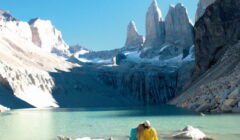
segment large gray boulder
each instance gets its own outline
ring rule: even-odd
[[[193,45],[194,36],[193,27],[193,26],[190,20],[189,19],[186,8],[181,4],[180,3],[175,6],[170,5],[165,21],[166,42],[169,43],[182,46],[183,47],[189,47]]]
[[[11,110],[10,109],[4,106],[0,105],[0,112],[3,112]]]
[[[138,34],[135,22],[133,21],[131,21],[128,26],[127,31],[127,38],[125,44],[125,46],[127,49],[130,48],[142,47],[144,42],[144,37]]]
[[[204,13],[207,7],[216,1],[217,0],[199,0],[198,5],[198,6],[195,17],[195,21],[197,21]]]
[[[146,40],[144,44],[144,47],[159,47],[164,43],[165,37],[164,21],[163,21],[161,12],[159,8],[156,0],[153,0],[152,3],[149,8],[146,15]]]
[[[213,140],[213,139],[209,137],[200,130],[191,126],[186,126],[182,131],[178,132],[172,136],[173,138],[182,139],[187,139],[202,140]]]

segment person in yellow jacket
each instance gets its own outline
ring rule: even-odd
[[[144,124],[144,128],[143,133],[139,136],[138,140],[158,140],[158,136],[156,130],[153,128],[151,126],[149,121],[146,121],[142,124]]]

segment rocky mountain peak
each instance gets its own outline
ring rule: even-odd
[[[163,44],[164,42],[164,23],[162,18],[162,14],[156,0],[153,0],[152,3],[148,9],[146,16],[146,40],[144,46],[145,47],[157,47]]]
[[[61,32],[55,28],[49,20],[43,20],[39,18],[36,18],[29,21],[29,22],[32,32],[32,40],[34,44],[38,46],[44,50],[48,52],[51,52],[56,54],[59,56],[67,57],[70,56],[69,47],[63,40]]]
[[[174,6],[172,4],[169,8],[165,21],[165,28],[166,38],[166,42],[169,43],[182,46],[185,47],[190,47],[193,43],[194,32],[193,31],[193,26],[190,21],[188,16],[186,8],[180,3],[178,3],[178,4]]]
[[[16,21],[17,19],[12,16],[9,11],[4,10],[0,9],[0,20],[11,21]]]
[[[125,47],[129,48],[130,47],[139,47],[143,45],[144,41],[144,37],[138,34],[136,25],[134,21],[131,21],[128,26],[127,31],[127,37],[125,45]]]

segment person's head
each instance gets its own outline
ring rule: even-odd
[[[150,128],[151,126],[151,125],[150,121],[147,120],[143,123],[145,128]]]
[[[140,139],[140,138],[143,134],[144,128],[145,130],[144,124],[139,124],[137,128],[137,138]]]

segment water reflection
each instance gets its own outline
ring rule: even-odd
[[[49,112],[47,113],[40,111],[13,111],[15,112],[1,114],[0,119],[1,124],[0,131],[0,139],[13,140],[17,140],[15,139],[22,140],[30,140],[34,138],[34,140],[46,140],[50,138],[51,137],[55,137],[54,134],[55,129],[54,127],[52,113]]]

